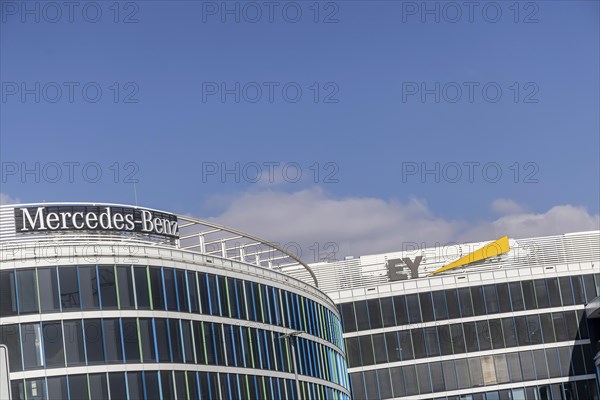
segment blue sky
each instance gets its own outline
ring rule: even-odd
[[[598,228],[600,195],[599,1],[480,2],[471,11],[460,2],[396,2],[390,1],[274,2],[271,10],[262,3],[175,1],[83,2],[73,10],[40,2],[1,2],[0,77],[2,84],[0,120],[1,192],[5,201],[97,201],[135,203],[133,176],[138,204],[216,220],[275,240],[338,244],[340,255],[394,250],[402,242],[484,240],[506,233],[516,236],[539,235]],[[239,164],[239,176],[219,174],[223,168],[235,169]],[[39,174],[21,175],[24,168],[39,169]],[[269,182],[269,165],[273,165],[273,182]],[[256,165],[263,177],[256,182]],[[422,177],[423,168],[435,171]],[[103,177],[94,179],[98,167]]]

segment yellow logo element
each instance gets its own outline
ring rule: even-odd
[[[510,249],[508,238],[508,236],[505,236],[493,242],[492,242],[477,250],[433,272],[432,275],[447,271],[465,265],[491,257],[497,256],[504,253],[508,252]]]

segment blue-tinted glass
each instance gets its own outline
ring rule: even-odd
[[[78,268],[79,276],[80,289],[82,304],[82,308],[85,310],[99,309],[99,296],[98,281],[96,271],[96,266],[81,266]]]
[[[138,309],[150,309],[150,301],[151,299],[148,282],[149,284],[148,272],[146,267],[134,267],[134,274],[136,297],[137,305]]]
[[[0,296],[0,317],[5,317],[17,315],[17,306],[16,287],[14,279],[14,271],[0,271],[0,293],[2,293],[2,296]]]
[[[131,270],[131,266],[117,266],[117,272],[118,288],[120,307],[122,309],[131,309],[135,307],[135,293],[133,289],[133,282]],[[146,294],[146,300],[148,297]],[[147,283],[144,284],[147,286]]]
[[[98,266],[98,279],[100,291],[100,296],[102,303],[102,309],[116,309],[117,307],[116,279],[113,266]]]

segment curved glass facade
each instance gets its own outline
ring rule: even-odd
[[[1,246],[0,283],[0,343],[7,346],[9,358],[12,399],[165,399],[351,399],[340,317],[334,303],[314,287],[258,265],[212,256],[192,255],[176,248],[156,248],[154,244],[136,243],[136,258],[128,262],[111,263],[110,258],[131,259],[130,255],[119,256],[77,257],[96,244],[62,243],[59,238],[52,246],[72,247],[73,257],[56,257],[53,261],[34,255],[40,250],[28,245],[20,249],[34,256],[18,257],[13,247]],[[100,236],[97,245],[109,247]]]

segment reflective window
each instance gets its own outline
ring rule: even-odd
[[[63,310],[72,309],[80,309],[80,300],[78,282],[78,273],[76,267],[64,267],[64,266],[58,269],[59,272],[60,288],[61,305]]]
[[[473,304],[471,298],[471,292],[470,288],[466,287],[467,288],[459,288],[458,291],[460,305],[461,313],[462,317],[469,317],[474,315]]]
[[[416,370],[418,379],[419,392],[423,394],[432,393],[432,387],[429,370],[429,364],[420,364],[416,366]]]
[[[484,293],[487,312],[488,314],[497,313],[499,312],[499,307],[496,289],[496,285],[484,285],[483,288]]]
[[[535,296],[534,285],[533,281],[522,281],[521,284],[523,292],[524,301],[526,309],[531,310],[537,309],[537,306]]]
[[[189,297],[189,312],[196,313],[200,312],[200,307],[199,303],[197,279],[195,273],[191,271],[187,271],[187,285]],[[240,281],[237,282],[240,283]]]
[[[78,375],[69,375],[68,380],[69,392],[75,395],[80,400],[89,399],[88,383],[86,374],[80,374]]]
[[[115,270],[114,266],[98,266],[98,279],[100,291],[100,295],[102,302],[102,309],[117,309],[117,296]]]
[[[446,290],[446,296],[449,319],[460,318],[460,311],[457,292],[454,288],[450,290]]]
[[[149,277],[148,279],[147,267],[133,267],[136,296],[137,305],[138,309],[150,309],[150,293],[148,287]]]
[[[483,286],[476,286],[470,288],[474,309],[474,315],[486,315],[485,301],[483,293]]]
[[[527,321],[529,336],[529,344],[542,344],[542,337],[541,326],[538,315],[530,315],[526,317]]]
[[[539,349],[537,350],[533,350],[532,353],[535,366],[536,374],[537,379],[548,379],[548,371],[546,361],[545,353],[544,349]]]
[[[85,310],[99,309],[98,281],[97,279],[95,266],[80,266],[78,269],[79,273],[80,295],[81,293],[82,307]]]
[[[141,346],[142,358],[143,362],[157,361],[156,351],[154,345],[154,332],[152,320],[148,318],[139,318],[139,338]]]
[[[489,331],[492,343],[492,347],[495,349],[505,348],[504,337],[502,327],[502,319],[494,319],[489,321]]]
[[[84,322],[84,334],[85,346],[87,353],[87,358],[88,364],[100,364],[104,363],[102,324],[100,319],[86,319]]]
[[[565,341],[570,339],[566,329],[564,313],[562,312],[552,313],[552,318],[554,327],[554,331],[556,336],[557,341]]]
[[[473,387],[484,386],[484,380],[480,357],[474,357],[469,359],[468,360],[469,370],[471,383]]]
[[[105,356],[106,362],[111,363],[119,362],[123,361],[122,349],[121,342],[121,334],[120,321],[117,319],[104,319],[103,323],[104,341],[105,348],[106,352]]]
[[[66,353],[67,366],[74,366],[85,365],[86,361],[84,349],[84,344],[82,324],[81,320],[67,320],[63,322],[64,330],[65,353]]]
[[[53,267],[51,268],[39,268],[37,272],[39,282],[43,282],[39,286],[40,302],[41,312],[60,312],[60,295],[58,289],[57,269]],[[1,289],[0,292],[5,293]]]
[[[520,311],[525,309],[524,305],[525,306],[520,282],[510,282],[509,285],[509,289],[511,300],[512,307],[513,311]]]
[[[540,319],[542,330],[542,334],[544,343],[551,343],[555,342],[554,328],[551,313],[546,313],[544,314],[540,314]]]
[[[63,367],[65,366],[65,360],[63,340],[62,327],[61,322],[55,322],[51,323],[44,323],[42,327],[43,339],[43,345],[45,357],[45,362],[46,368]]]
[[[388,363],[387,357],[385,337],[384,334],[376,334],[372,336],[374,351],[375,363],[377,364],[384,363]]]
[[[450,324],[450,332],[453,350],[454,354],[460,354],[466,351],[465,339],[462,324]]]
[[[383,326],[385,327],[396,326],[394,306],[393,301],[393,297],[385,297],[380,299],[381,309],[381,313],[383,320]]]
[[[561,306],[561,297],[559,287],[559,283],[557,278],[550,278],[546,280],[548,294],[550,302],[550,307],[557,307]]]
[[[367,302],[363,300],[364,301],[358,301],[354,303],[355,305],[356,313],[357,327],[358,331],[370,329],[369,320],[369,315],[368,311]]]
[[[412,323],[417,323],[422,321],[421,317],[419,301],[419,297],[417,293],[405,296],[408,310],[409,322]]]
[[[0,296],[0,317],[5,317],[17,315],[17,307],[16,290],[13,271],[0,271],[0,293],[2,293],[2,296]]]
[[[160,267],[149,267],[148,271],[149,275],[150,283],[150,290],[152,303],[151,304],[154,310],[165,310],[165,303],[163,287],[162,281],[162,271]]]
[[[67,381],[65,376],[59,376],[57,377],[48,377],[46,382],[47,386],[47,392],[49,400],[54,400],[67,399],[68,397]]]
[[[154,319],[156,341],[158,349],[158,362],[170,362],[169,336],[168,334],[167,321],[163,319]]]
[[[21,338],[23,365],[25,370],[30,369],[38,368],[43,366],[42,339],[41,331],[39,323],[34,323],[30,324],[21,324]]]
[[[22,371],[21,358],[21,348],[20,343],[19,324],[13,324],[11,325],[0,325],[0,343],[6,345],[8,350],[9,362],[9,366],[11,371]]]
[[[485,319],[481,321],[476,321],[476,325],[479,348],[480,351],[490,350],[492,347],[492,339],[490,329],[488,323]]]
[[[381,328],[383,325],[380,309],[379,300],[377,299],[367,299],[367,305],[369,313],[370,323],[370,329],[376,329]]]
[[[123,345],[125,352],[125,358],[127,363],[140,362],[140,346],[137,325],[137,320],[134,318],[122,318],[123,341]]]
[[[506,283],[501,283],[496,285],[498,300],[500,309],[499,312],[503,313],[512,312],[510,294],[508,284]]]
[[[385,340],[387,348],[387,355],[388,353],[389,362],[394,362],[402,360],[400,346],[398,342],[398,337],[397,332],[385,332]],[[350,338],[346,339],[347,340]]]
[[[581,276],[572,276],[571,279],[572,287],[574,296],[575,304],[583,304],[587,301],[585,299],[585,295],[582,278]]]
[[[114,372],[108,374],[108,379],[110,390],[110,395],[111,399],[127,399],[127,389],[125,379],[125,374],[121,372]]]
[[[408,317],[406,305],[406,301],[404,296],[394,296],[394,307],[396,316],[396,320],[398,325],[404,325],[408,323]]]
[[[504,338],[506,347],[514,347],[518,345],[517,333],[516,333],[514,320],[512,317],[502,318],[503,334]]]
[[[446,305],[445,291],[435,291],[432,295],[433,299],[434,311],[436,320],[443,320],[448,319],[448,313]]]
[[[467,322],[463,324],[464,335],[468,352],[478,351],[478,339],[477,341],[478,336],[475,322]]]
[[[37,278],[35,269],[27,269],[23,270],[17,270],[17,282],[19,302],[19,311],[21,315],[39,312],[38,303]]]
[[[175,271],[170,268],[163,268],[164,284],[164,290],[166,298],[166,306],[167,310],[174,311],[178,311],[176,284],[175,275]]]
[[[562,305],[566,306],[574,304],[572,288],[571,287],[571,281],[570,277],[558,277],[559,282],[560,292],[562,303]]]
[[[432,298],[430,292],[423,292],[419,294],[419,299],[421,310],[421,314],[424,322],[434,321],[434,315]]]
[[[89,380],[89,391],[91,400],[104,400],[108,398],[107,376],[103,372],[98,374],[90,374],[88,378]]]
[[[495,368],[497,379],[498,384],[502,384],[510,382],[506,357],[504,354],[498,354],[494,356],[494,360]]]
[[[534,285],[536,296],[537,304],[539,308],[547,308],[550,304],[546,284],[546,279],[538,279],[534,281]]]

